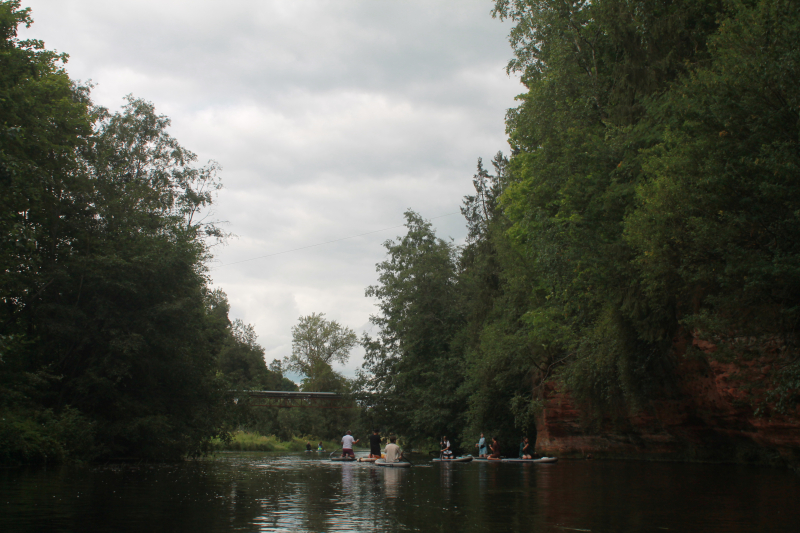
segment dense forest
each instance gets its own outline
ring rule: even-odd
[[[567,391],[587,419],[617,419],[650,409],[652,401],[675,395],[675,357],[711,358],[760,368],[757,379],[739,376],[747,407],[763,418],[796,410],[800,396],[800,355],[797,344],[800,313],[800,144],[800,3],[788,0],[496,0],[493,16],[515,22],[509,38],[514,52],[507,72],[519,75],[526,90],[505,118],[511,153],[498,153],[488,169],[479,159],[473,194],[464,199],[462,210],[470,231],[463,247],[437,238],[430,224],[411,211],[406,214],[408,234],[386,244],[387,260],[378,265],[379,283],[366,293],[379,299],[378,337],[363,339],[368,352],[362,380],[369,415],[413,437],[445,433],[459,438],[468,452],[480,431],[501,435],[501,441],[515,447],[521,433],[532,434],[547,386]],[[675,345],[684,338],[713,342],[717,349],[712,355],[693,350],[676,355]]]
[[[89,87],[72,82],[63,68],[68,57],[46,50],[42,41],[17,39],[17,27],[32,24],[29,12],[15,0],[0,3],[0,381],[0,463],[127,458],[168,459],[205,453],[214,437],[225,437],[235,422],[228,408],[228,390],[240,388],[296,388],[278,368],[268,369],[250,326],[229,319],[225,293],[210,290],[205,261],[223,232],[202,214],[220,186],[216,164],[198,165],[195,156],[167,133],[169,119],[156,113],[152,104],[129,96],[123,110],[114,113],[92,104]]]
[[[510,151],[478,164],[473,193],[462,201],[469,236],[463,246],[437,237],[431,224],[414,211],[405,212],[407,234],[385,243],[386,259],[377,265],[378,281],[365,292],[377,301],[375,336],[362,336],[318,313],[302,317],[293,331],[293,355],[267,366],[252,326],[230,319],[226,295],[210,288],[206,261],[225,234],[205,213],[220,185],[215,162],[203,166],[166,131],[170,122],[149,103],[130,96],[121,112],[93,105],[89,87],[73,82],[64,70],[67,57],[47,50],[41,41],[17,39],[17,28],[32,21],[17,0],[3,0],[0,11],[0,463],[127,458],[167,459],[201,455],[238,427],[282,437],[313,435],[332,439],[345,425],[394,432],[413,444],[447,433],[467,451],[480,432],[497,435],[509,447],[524,433],[534,436],[548,388],[567,392],[587,420],[617,420],[652,409],[652,402],[680,394],[675,369],[679,357],[759,366],[758,379],[743,373],[738,379],[747,409],[764,418],[796,412],[800,398],[800,186],[800,3],[790,0],[495,0],[493,16],[512,21],[510,75],[520,76],[525,91],[505,117]],[[307,410],[252,409],[235,391],[246,389],[296,390],[285,370],[303,375],[302,390],[352,393],[363,409],[330,415]],[[365,364],[354,381],[332,371],[358,342],[366,348]],[[713,354],[692,348],[699,341],[714,343]]]

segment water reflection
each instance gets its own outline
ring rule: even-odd
[[[400,495],[400,489],[403,477],[406,473],[406,469],[396,468],[385,468],[383,474],[384,480],[385,498],[398,498]]]
[[[563,462],[556,465],[531,465],[476,463],[417,466],[409,469],[384,469],[361,463],[337,463],[287,454],[227,454],[213,460],[173,465],[119,466],[49,470],[0,470],[0,532],[78,531],[163,532],[180,531],[210,532],[235,531],[423,531],[550,530],[633,531],[693,530],[729,532],[782,531],[796,532],[800,517],[796,504],[800,478],[790,472],[729,466],[599,462]]]

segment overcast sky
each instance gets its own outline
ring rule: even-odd
[[[222,167],[223,188],[214,207],[215,217],[228,222],[224,229],[238,235],[216,251],[211,278],[229,296],[232,317],[254,324],[268,361],[291,353],[291,328],[300,316],[319,311],[360,333],[370,330],[369,315],[375,312],[374,302],[364,296],[365,287],[376,282],[375,265],[385,257],[384,240],[401,235],[402,227],[257,260],[249,259],[401,225],[407,207],[432,220],[439,236],[461,242],[465,235],[464,219],[457,213],[463,195],[469,194],[478,156],[488,160],[499,150],[507,151],[503,116],[522,89],[517,77],[505,75],[504,67],[511,54],[507,41],[510,25],[491,18],[492,0],[308,0],[183,0],[22,0],[32,11],[34,25],[20,35],[44,40],[48,48],[71,54],[67,68],[73,79],[94,82],[93,100],[115,111],[128,93],[148,100],[172,120],[171,133],[203,163],[215,159]],[[342,370],[349,376],[362,363],[359,349]]]

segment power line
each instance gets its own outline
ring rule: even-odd
[[[320,246],[372,234],[399,228],[404,227],[405,224],[395,226],[381,229],[360,234],[324,242],[297,248],[266,255],[229,263],[222,264],[212,268],[211,270],[225,266],[229,266],[242,263],[275,256],[297,251]],[[461,213],[459,212],[454,212],[451,213],[434,217],[428,220],[433,220]]]

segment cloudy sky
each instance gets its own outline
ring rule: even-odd
[[[236,237],[217,249],[211,277],[229,296],[232,317],[254,324],[269,361],[291,353],[291,327],[300,316],[320,311],[359,332],[370,331],[369,317],[376,303],[364,296],[365,287],[376,282],[375,265],[384,258],[383,242],[402,233],[403,213],[409,207],[432,221],[439,236],[461,242],[466,232],[458,209],[463,195],[470,193],[477,157],[489,159],[499,150],[506,151],[503,116],[522,89],[517,78],[505,75],[504,67],[511,54],[507,41],[510,25],[491,18],[492,0],[228,0],[22,0],[31,9],[35,24],[20,35],[44,40],[47,47],[71,54],[67,68],[73,79],[95,82],[94,101],[116,110],[127,93],[147,99],[172,120],[171,133],[204,162],[215,159],[222,167],[223,187],[213,212]],[[342,371],[351,376],[362,360],[357,350]],[[287,253],[282,252],[370,232],[374,233]]]

